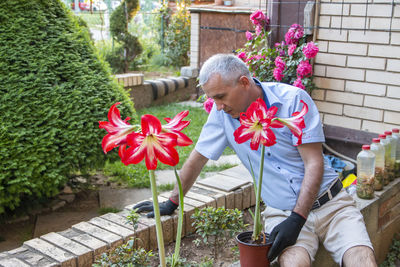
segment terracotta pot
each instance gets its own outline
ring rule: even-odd
[[[215,0],[215,4],[218,5],[223,5],[224,4],[223,0]]]
[[[252,231],[246,231],[248,232],[243,232],[237,235],[236,238],[238,244],[240,255],[240,267],[269,267],[270,265],[269,261],[267,257],[268,252],[272,244],[268,242],[264,244],[253,244],[248,242],[252,240]]]

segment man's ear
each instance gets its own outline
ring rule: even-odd
[[[239,80],[239,84],[244,85],[242,86],[248,87],[250,84],[250,82],[247,76],[243,75],[241,76],[240,76]]]

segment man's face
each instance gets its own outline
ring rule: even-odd
[[[219,74],[216,74],[211,76],[207,83],[203,85],[203,89],[207,96],[208,97],[214,99],[216,105],[218,110],[222,110],[229,115],[234,118],[238,118],[241,112],[244,112],[250,104],[249,100],[248,92],[249,86],[250,86],[246,77],[242,76],[235,81],[225,82],[224,81]]]

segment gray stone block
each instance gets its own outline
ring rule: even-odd
[[[55,246],[54,245],[43,240],[38,238],[36,238],[24,242],[24,245],[34,250],[36,250],[53,259],[59,263],[63,266],[75,266],[77,265],[75,256],[72,254],[66,251]]]
[[[0,266],[5,267],[28,267],[32,266],[16,258],[3,258],[1,259],[0,260]]]
[[[72,229],[85,233],[103,241],[107,243],[111,248],[115,248],[123,243],[122,237],[119,236],[111,232],[91,224],[87,222],[82,222],[72,226]]]
[[[62,249],[67,251],[73,254],[77,257],[78,265],[79,266],[91,266],[93,261],[93,254],[91,250],[87,247],[80,244],[57,233],[52,232],[42,236],[40,238],[54,245],[62,248]]]
[[[185,67],[181,67],[181,76],[190,77],[197,77],[199,74],[199,69],[194,67],[188,66],[183,66]]]
[[[129,238],[134,236],[134,231],[130,230],[127,228],[114,223],[99,217],[96,217],[88,221],[92,224],[101,228],[105,230],[113,233],[122,237],[124,241],[127,241]]]

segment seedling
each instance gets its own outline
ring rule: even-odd
[[[192,224],[196,229],[196,234],[198,234],[199,238],[193,241],[197,246],[201,243],[208,244],[209,240],[212,244],[214,249],[214,259],[217,259],[220,251],[224,246],[223,245],[228,239],[233,237],[237,233],[245,229],[247,225],[243,223],[243,218],[241,210],[236,209],[226,209],[223,207],[217,208],[210,207],[199,210],[197,208],[192,216],[194,220]]]

